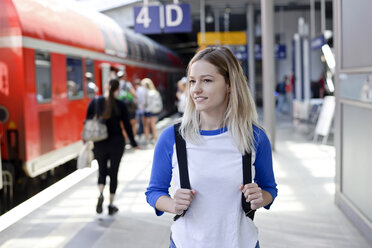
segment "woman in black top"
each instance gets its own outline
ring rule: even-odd
[[[134,138],[129,120],[128,110],[123,102],[116,99],[116,96],[119,91],[119,80],[114,79],[109,82],[109,96],[93,98],[88,107],[87,114],[87,119],[92,119],[95,115],[97,110],[97,116],[105,120],[108,131],[108,138],[102,141],[95,142],[93,151],[99,166],[99,170],[98,185],[100,194],[96,208],[96,213],[102,213],[102,206],[104,198],[103,193],[106,182],[106,177],[110,176],[110,203],[108,207],[109,216],[114,214],[119,210],[113,203],[117,186],[117,178],[120,162],[124,152],[125,146],[125,140],[123,136],[121,122],[124,124],[124,127],[129,137],[132,147],[137,147],[137,144]],[[110,165],[108,168],[108,161],[110,161]]]

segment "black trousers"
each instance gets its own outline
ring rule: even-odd
[[[115,194],[117,187],[118,181],[117,179],[120,162],[122,157],[124,153],[125,143],[123,136],[117,136],[113,137],[110,137],[106,140],[94,143],[94,148],[93,150],[96,161],[97,160],[99,167],[98,184],[106,185],[106,177],[109,176],[110,178],[110,193]]]

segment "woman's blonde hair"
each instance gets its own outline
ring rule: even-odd
[[[202,60],[212,64],[217,68],[218,73],[222,75],[227,83],[230,87],[230,94],[227,95],[227,105],[222,126],[227,128],[231,134],[234,141],[239,151],[243,154],[246,152],[251,152],[254,146],[253,124],[259,127],[257,119],[257,113],[254,101],[252,97],[245,77],[242,69],[238,61],[230,50],[225,47],[209,47],[198,52],[190,61],[187,68],[187,76],[189,76],[191,65],[197,61]],[[185,140],[195,143],[201,143],[200,128],[200,112],[196,110],[189,88],[189,84],[186,85],[186,102],[185,109],[180,128],[180,132]]]
[[[150,78],[145,78],[141,80],[141,85],[145,86],[147,89],[152,90],[157,90],[153,82]]]

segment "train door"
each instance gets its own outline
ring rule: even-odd
[[[36,51],[34,59],[36,75],[36,82],[35,80],[36,88],[37,112],[39,135],[39,142],[40,144],[39,155],[41,155],[51,151],[54,149],[54,126],[52,102],[52,91],[51,56],[49,53],[41,51]]]

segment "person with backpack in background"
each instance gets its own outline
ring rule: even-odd
[[[117,76],[119,80],[120,86],[119,85],[120,90],[118,95],[118,99],[123,101],[126,105],[129,113],[130,121],[132,128],[133,135],[136,136],[137,129],[136,125],[137,125],[136,117],[137,105],[137,98],[136,91],[133,86],[132,83],[127,80],[127,76],[125,71],[121,70],[117,72]],[[128,141],[128,136],[126,132],[124,132],[124,136]]]
[[[142,79],[141,84],[145,86],[147,90],[145,100],[145,110],[144,127],[144,131],[146,142],[155,143],[157,139],[157,135],[156,126],[157,118],[161,111],[162,111],[163,107],[162,99],[160,94],[157,90],[153,82],[150,78],[146,78]],[[151,130],[152,138],[150,142],[149,138],[149,133]]]
[[[278,114],[282,113],[286,103],[286,86],[287,76],[284,76],[284,80],[277,84],[276,89],[276,91],[278,95],[277,102],[276,111]]]
[[[175,221],[171,227],[170,248],[179,247],[202,248],[206,247],[237,248],[252,248],[259,247],[257,228],[253,221],[253,212],[263,207],[269,209],[278,193],[273,171],[271,144],[265,132],[259,124],[255,105],[240,63],[227,47],[209,47],[198,52],[192,59],[187,67],[186,104],[184,114],[179,124],[164,129],[155,147],[150,181],[146,193],[147,202],[155,209],[155,213],[159,216],[166,212],[176,214]],[[168,191],[172,180],[175,192],[171,196]],[[254,183],[250,180],[254,174]]]

